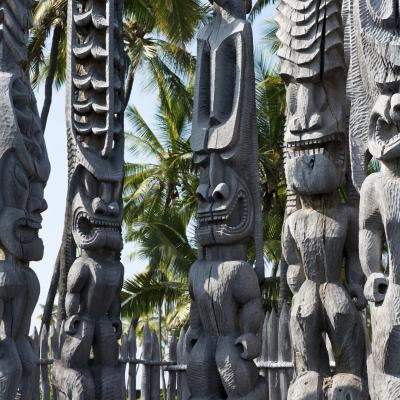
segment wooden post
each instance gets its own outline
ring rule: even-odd
[[[160,346],[158,336],[154,330],[152,333],[152,352],[151,361],[154,363],[151,368],[151,400],[160,400],[160,365],[156,365],[159,364],[161,360]]]
[[[127,395],[126,382],[125,378],[126,372],[126,368],[128,361],[129,355],[128,340],[128,336],[124,333],[121,338],[120,352],[121,372],[121,377],[122,389],[123,399],[126,399]]]
[[[32,400],[40,400],[40,364],[39,364],[35,367],[34,378],[34,384],[33,395]],[[33,333],[32,340],[32,347],[34,352],[37,357],[38,360],[40,360],[40,340],[38,332],[35,326]]]
[[[55,360],[60,359],[59,337],[59,335],[56,327],[51,325],[50,329],[49,340],[49,347],[50,351],[49,353],[50,355],[50,359]],[[58,400],[57,391],[54,386],[55,385],[50,385],[52,386],[52,394],[53,400]]]
[[[262,348],[260,360],[262,362],[267,362],[268,360],[268,323],[270,315],[268,311],[265,316],[262,331]],[[268,369],[266,368],[262,368],[260,369],[260,373],[264,378],[265,376],[265,381],[266,381],[268,385]]]
[[[176,375],[177,375],[175,371],[169,371],[168,377],[167,396],[167,400],[175,400],[176,392],[177,394],[176,386],[177,382]],[[169,361],[176,364],[177,362],[177,340],[175,336],[171,336],[169,346],[169,358],[168,356]]]
[[[40,341],[40,361],[41,365],[40,366],[41,386],[42,400],[50,400],[50,388],[48,372],[48,334],[47,329],[44,325],[41,332]]]
[[[183,350],[185,343],[185,339],[186,333],[183,327],[180,332],[180,335],[178,340],[177,349],[177,363],[178,365],[182,365],[184,363],[183,358]],[[184,400],[183,397],[183,379],[184,375],[183,371],[178,371],[177,376],[177,396],[178,400]]]
[[[144,364],[142,367],[142,371],[141,394],[141,400],[151,400],[151,364]],[[152,335],[148,323],[147,323],[144,329],[143,334],[143,348],[142,355],[144,362],[150,363],[152,356]]]
[[[134,328],[131,324],[129,331],[128,340],[129,344],[128,349],[129,347],[129,367],[128,390],[128,400],[136,400],[136,363],[132,360],[136,360],[137,347],[136,342],[136,333]]]
[[[284,303],[281,310],[279,321],[278,346],[278,361],[283,362],[288,362],[292,361],[292,355],[290,333],[290,311],[286,301]],[[285,400],[287,397],[288,388],[292,377],[292,371],[287,368],[282,368],[279,373],[280,375],[280,387],[281,399]]]
[[[267,331],[268,353],[268,361],[273,362],[278,361],[278,337],[279,321],[277,316],[275,310],[272,310],[269,318]],[[268,372],[269,399],[270,400],[280,400],[279,371],[274,368],[270,368]]]

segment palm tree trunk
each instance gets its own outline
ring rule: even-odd
[[[133,87],[134,80],[135,74],[132,68],[132,65],[129,65],[129,66],[126,83],[125,86],[125,91],[124,110],[128,106],[131,95],[131,94]]]
[[[41,114],[41,122],[43,131],[45,131],[48,117],[52,100],[53,85],[55,77],[59,52],[59,48],[61,37],[62,27],[60,22],[54,28],[51,49],[49,60],[49,66],[45,84],[45,97],[43,106]]]

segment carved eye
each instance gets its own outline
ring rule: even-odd
[[[86,192],[92,197],[97,197],[98,195],[99,185],[97,180],[89,171],[85,170],[83,179],[84,181],[84,187]]]

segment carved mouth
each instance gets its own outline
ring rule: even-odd
[[[345,159],[345,153],[342,144],[343,135],[339,132],[334,134],[316,139],[294,141],[286,143],[286,154],[289,160],[290,159],[306,156],[324,155],[329,158],[340,167],[344,165]]]
[[[87,212],[82,211],[77,214],[75,220],[74,229],[78,232],[82,240],[86,243],[94,242],[101,233],[104,232],[114,233],[120,235],[120,226],[119,222],[115,222],[111,221],[94,218],[89,216]]]
[[[220,231],[222,230],[231,233],[241,232],[248,224],[249,208],[247,196],[244,190],[240,190],[235,199],[229,207],[228,209],[214,210],[207,212],[198,213],[197,219],[199,224],[198,229],[199,232],[209,232],[211,227],[216,230]]]
[[[39,238],[39,231],[42,227],[41,223],[43,218],[39,215],[33,215],[28,218],[23,218],[18,221],[16,227],[16,232],[19,239],[22,243],[27,244],[33,242]]]
[[[379,154],[373,154],[378,157],[383,156],[395,149],[400,145],[400,135],[399,128],[394,124],[389,124],[382,118],[378,118],[374,126],[373,140],[379,148]]]

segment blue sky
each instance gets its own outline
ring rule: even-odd
[[[38,327],[40,323],[37,317],[41,312],[40,305],[45,303],[50,282],[62,235],[66,194],[67,190],[67,156],[65,110],[65,90],[63,88],[53,94],[53,100],[45,134],[45,138],[52,168],[50,178],[44,194],[49,207],[43,215],[43,228],[41,232],[45,247],[44,257],[42,261],[30,264],[37,274],[41,284],[41,292],[38,304],[34,312],[32,321],[33,325]],[[150,126],[154,120],[154,114],[157,102],[157,93],[148,93],[145,89],[139,75],[136,79],[130,103],[137,107]],[[122,260],[125,267],[125,277],[129,277],[140,271],[146,265],[144,260],[129,260],[129,253],[134,249],[134,244],[126,244],[122,256]],[[263,21],[274,15],[275,11],[273,7],[268,7],[257,19],[254,24],[254,33],[256,48],[260,41],[263,30]],[[39,111],[43,103],[43,88],[36,93]],[[191,46],[191,50],[195,51],[195,42]],[[129,130],[128,124],[125,130]]]

